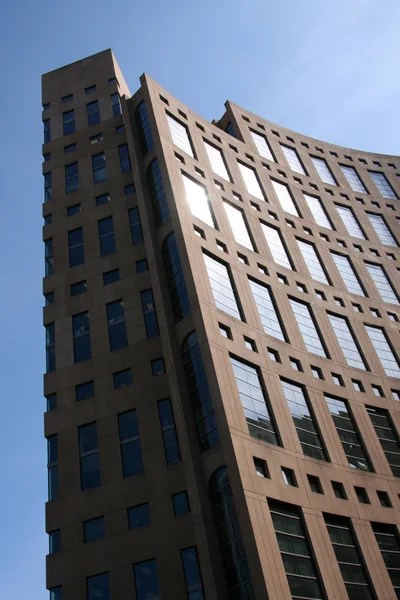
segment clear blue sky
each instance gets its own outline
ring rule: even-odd
[[[43,273],[43,245],[41,240],[43,185],[41,173],[41,143],[42,139],[40,74],[112,46],[132,92],[138,87],[138,77],[145,71],[189,107],[209,119],[221,117],[226,98],[272,121],[308,135],[347,146],[386,153],[399,154],[400,111],[399,107],[400,87],[399,0],[278,0],[209,0],[131,1],[72,0],[68,2],[15,0],[1,3],[0,29],[2,93],[0,97],[2,194],[1,245],[2,300],[1,357],[0,365],[3,384],[0,427],[0,566],[0,600],[47,600],[44,572],[47,537],[44,533],[44,504],[46,497],[46,453],[43,431],[42,373],[44,368],[41,280]]]

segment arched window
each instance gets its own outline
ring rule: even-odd
[[[170,219],[170,215],[160,170],[158,161],[156,158],[149,166],[147,170],[147,179],[150,191],[154,214],[157,227],[158,227],[165,222]]]
[[[191,310],[182,268],[176,241],[175,234],[171,233],[164,241],[162,247],[162,255],[164,267],[167,279],[168,286],[175,322],[177,323],[189,314]]]

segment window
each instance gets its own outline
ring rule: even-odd
[[[350,467],[354,469],[359,469],[363,471],[373,471],[373,469],[368,456],[362,439],[357,428],[356,423],[347,401],[325,394],[325,399],[329,410],[333,419],[337,432]]]
[[[283,239],[281,232],[277,229],[265,223],[261,223],[261,225],[264,235],[269,247],[273,259],[276,263],[289,269],[293,270],[292,262],[287,250],[286,245]]]
[[[88,126],[92,126],[98,124],[100,121],[100,115],[99,104],[97,100],[95,101],[87,104],[86,106],[87,110]]]
[[[83,522],[84,534],[84,543],[88,543],[91,542],[96,541],[105,537],[105,524],[104,517],[103,516],[92,519]]]
[[[223,201],[223,202],[234,237],[235,241],[245,247],[253,251],[256,251],[254,244],[250,236],[249,228],[244,215],[243,210],[236,207],[227,201]]]
[[[164,270],[166,275],[168,288],[173,312],[175,321],[177,323],[190,314],[191,310],[189,299],[176,241],[175,234],[172,232],[164,241],[161,248]]]
[[[71,296],[75,296],[87,292],[87,285],[86,281],[82,281],[72,284],[71,283],[70,292]]]
[[[115,127],[115,134],[118,135],[119,135],[125,132],[125,127],[124,125],[120,125],[120,126]]]
[[[367,365],[359,347],[353,332],[348,322],[347,318],[334,314],[328,314],[328,317],[346,361],[349,366],[363,370],[367,370]]]
[[[96,196],[95,201],[96,206],[99,206],[110,202],[111,201],[111,197],[109,193],[105,193],[98,196]]]
[[[53,501],[59,499],[59,469],[58,446],[58,439],[57,435],[52,435],[47,438],[47,451],[48,473],[48,501]]]
[[[148,269],[148,264],[147,259],[142,259],[138,261],[136,261],[136,269],[137,273],[141,273],[147,271]]]
[[[101,484],[100,466],[97,433],[97,423],[91,423],[78,428],[78,432],[80,459],[81,485],[81,489],[85,490],[100,486]]]
[[[311,160],[319,176],[323,182],[332,185],[336,185],[336,182],[328,165],[324,159],[310,156]]]
[[[114,117],[121,116],[122,112],[119,93],[113,93],[115,94],[111,94],[110,99],[111,97],[111,102],[113,114]]]
[[[127,196],[132,194],[135,192],[135,188],[133,183],[129,184],[124,186],[124,192],[125,196]]]
[[[145,103],[142,101],[138,106],[135,112],[136,127],[137,127],[142,154],[144,156],[154,148],[154,140],[152,134],[151,127]]]
[[[167,113],[167,119],[172,139],[174,145],[178,146],[180,149],[192,157],[195,158],[193,147],[189,134],[188,127]]]
[[[246,556],[246,552],[241,534],[235,503],[227,469],[224,465],[216,471],[210,478],[209,487],[210,498],[218,539],[228,592],[230,598],[246,598],[246,600],[255,600],[250,571]]]
[[[158,160],[156,158],[150,165],[147,170],[147,181],[149,188],[156,225],[158,227],[170,219],[170,215],[167,201]]]
[[[183,173],[182,176],[185,190],[187,203],[193,216],[203,221],[211,227],[215,227],[215,221],[208,195],[205,187]]]
[[[288,298],[295,317],[306,348],[309,352],[325,358],[329,358],[323,339],[320,334],[319,329],[312,311],[309,305],[294,299],[295,298]]]
[[[53,240],[54,239],[50,238],[44,241],[45,251],[45,276],[49,276],[53,274],[54,268],[53,244]]]
[[[120,163],[122,173],[126,173],[131,171],[131,163],[129,155],[128,146],[127,144],[123,144],[118,147],[119,151]]]
[[[186,515],[186,514],[190,513],[190,508],[189,503],[188,496],[186,491],[181,491],[183,492],[176,493],[172,495],[172,499],[175,517],[182,516]]]
[[[285,157],[290,168],[294,171],[302,174],[307,176],[307,174],[299,158],[297,151],[293,148],[281,145],[282,150]]]
[[[64,136],[69,135],[75,132],[75,127],[74,110],[69,110],[71,111],[64,112],[63,115],[63,134]]]
[[[148,503],[143,503],[143,504],[128,508],[128,524],[130,530],[139,528],[145,526],[151,525],[150,507]]]
[[[377,495],[379,500],[382,507],[391,508],[393,507],[390,498],[389,494],[385,491],[381,491],[377,490]]]
[[[54,292],[50,292],[46,294],[44,294],[45,302],[45,306],[50,306],[48,305],[54,304]]]
[[[51,136],[50,119],[47,119],[43,121],[44,133],[44,143],[47,143],[51,141]]]
[[[165,374],[166,370],[165,369],[165,365],[164,360],[162,357],[151,361],[152,376],[159,376]]]
[[[362,239],[366,239],[366,238],[351,208],[339,205],[336,205],[336,208],[348,233],[350,236]]]
[[[280,445],[280,443],[269,403],[260,373],[257,368],[241,361],[231,356],[231,362],[237,386],[238,391],[248,426],[250,435],[255,438],[276,445]]]
[[[263,284],[252,279],[249,279],[250,286],[258,311],[264,331],[268,335],[287,342],[288,340],[277,305],[276,301],[270,288]]]
[[[219,323],[219,328],[220,334],[224,337],[228,339],[233,339],[231,330],[228,326],[222,325],[224,324]]]
[[[155,306],[154,301],[153,293],[151,289],[141,292],[141,297],[143,313],[145,323],[146,331],[147,338],[151,338],[159,335],[159,331],[157,318]]]
[[[331,251],[332,257],[340,274],[347,289],[350,293],[364,296],[366,295],[351,261],[348,256],[342,255]]]
[[[65,178],[66,194],[68,194],[78,190],[79,188],[79,179],[78,164],[79,163],[75,162],[65,166]]]
[[[134,573],[136,596],[136,600],[148,600],[152,598],[156,599],[161,597],[160,592],[156,563],[156,559],[154,559],[134,564]]]
[[[390,345],[385,330],[367,325],[365,325],[365,329],[378,356],[385,372],[388,377],[400,378],[400,371],[399,362]]]
[[[347,500],[347,497],[344,486],[341,482],[331,481],[332,487],[336,498],[341,499]]]
[[[354,488],[358,501],[363,504],[370,504],[370,502],[366,489],[362,487],[354,486]]]
[[[395,525],[380,523],[371,523],[372,528],[385,565],[395,591],[396,597],[400,598],[400,591],[399,572],[398,568],[400,551],[400,543],[398,530]]]
[[[112,351],[128,346],[128,342],[126,328],[124,312],[124,305],[122,300],[117,300],[106,305],[107,314],[110,349]]]
[[[50,201],[51,199],[52,201],[52,173],[50,172],[46,172],[48,173],[44,173],[43,178],[44,176],[44,201],[45,203]]]
[[[192,407],[201,453],[217,445],[220,441],[206,373],[196,332],[194,330],[186,339],[182,346],[182,357],[185,373],[189,397]]]
[[[329,460],[312,407],[303,387],[282,379],[281,380],[282,386],[303,451],[305,455],[321,460]]]
[[[357,171],[352,167],[341,165],[339,165],[348,183],[354,192],[357,192],[366,194],[368,193],[361,180],[358,175]]]
[[[92,576],[87,578],[87,600],[110,600],[109,579],[108,573],[104,573],[98,575]]]
[[[237,138],[237,135],[234,128],[233,124],[230,121],[225,128],[225,131],[232,136],[236,138]]]
[[[55,326],[53,322],[45,326],[46,353],[46,373],[50,373],[56,369],[55,339]]]
[[[127,369],[113,374],[113,380],[114,388],[115,390],[121,388],[126,387],[133,384],[132,372],[131,369]]]
[[[75,397],[76,401],[81,401],[90,398],[94,396],[94,385],[93,381],[89,381],[75,386]]]
[[[67,207],[67,217],[72,216],[81,212],[81,204],[77,204]]]
[[[356,537],[353,530],[350,519],[333,515],[324,514],[324,518],[336,557],[349,598],[354,599],[358,598],[367,600],[371,600],[376,597],[369,579],[368,573],[363,560]]]
[[[397,197],[386,177],[383,173],[368,171],[370,176],[377,188],[381,195],[385,198],[391,198],[396,199]]]
[[[327,285],[331,285],[328,279],[322,262],[319,254],[314,244],[297,239],[297,243],[307,267],[311,277],[314,281],[318,281]]]
[[[131,233],[132,243],[135,245],[139,244],[143,242],[143,236],[140,218],[139,212],[138,208],[133,208],[128,211],[128,215]]]
[[[258,152],[262,157],[267,159],[271,161],[271,162],[275,162],[275,160],[271,150],[270,146],[266,137],[250,129],[250,133],[254,142]]]
[[[223,154],[221,150],[217,147],[205,140],[204,141],[205,147],[212,169],[215,174],[219,176],[228,181],[231,181],[230,175],[229,175]]]
[[[91,358],[91,348],[90,333],[89,312],[83,312],[76,315],[72,316],[73,340],[74,358],[74,362],[77,363]]]
[[[300,507],[268,499],[268,503],[286,575],[292,598],[312,598],[321,599],[325,597],[320,580],[318,569]]]
[[[49,554],[54,554],[60,551],[61,549],[61,534],[60,529],[49,532]]]
[[[382,216],[377,214],[367,213],[367,216],[378,237],[380,241],[383,245],[394,246],[398,246],[396,241]]]
[[[167,464],[172,464],[180,462],[181,458],[173,412],[171,400],[169,399],[162,400],[158,402],[158,408],[161,428],[164,446],[165,455]]]
[[[142,473],[144,469],[143,463],[141,443],[136,409],[118,415],[118,422],[121,451],[122,469],[124,478]]]
[[[111,216],[98,221],[98,228],[100,248],[100,252],[102,257],[110,254],[116,251],[116,247],[114,231],[113,224],[113,219]]]
[[[103,284],[105,285],[109,285],[120,280],[120,276],[119,269],[116,269],[103,273]]]
[[[311,491],[314,493],[322,494],[324,493],[321,484],[320,479],[316,476],[311,475],[307,474],[307,476]]]
[[[45,396],[46,400],[46,411],[56,410],[55,409],[57,408],[56,393]]]
[[[67,95],[62,97],[62,103],[66,103],[73,100],[73,94],[69,94]]]
[[[186,585],[187,597],[188,600],[205,600],[205,596],[202,581],[197,551],[196,547],[192,547],[181,551],[181,556],[182,562]]]
[[[254,169],[241,162],[238,161],[238,165],[246,188],[249,194],[261,200],[265,201],[265,196],[262,188],[260,182],[258,175]]]
[[[48,110],[50,107],[50,103],[43,103],[42,107],[43,111]]]
[[[119,85],[118,81],[116,77],[113,77],[108,79],[108,84],[110,85],[114,85],[114,84],[118,86]]]
[[[229,265],[223,263],[211,257],[203,252],[203,255],[216,307],[220,310],[231,316],[240,320],[244,320],[241,310],[237,294],[232,277]]]
[[[302,217],[301,216],[291,194],[289,187],[285,184],[277,182],[278,181],[271,180],[274,189],[277,196],[282,209],[286,212],[294,215],[298,217]]]
[[[95,144],[99,143],[103,141],[103,135],[101,132],[90,137],[90,142],[92,145]]]
[[[58,586],[50,589],[50,600],[62,600],[62,586]]]
[[[86,88],[85,89],[85,94],[89,94],[95,92],[96,90],[96,85],[92,85]]]
[[[365,406],[369,415],[380,443],[384,452],[392,472],[395,477],[400,477],[400,441],[391,419],[389,412],[387,410],[369,406]]]
[[[256,474],[261,477],[266,478],[270,478],[270,477],[267,464],[265,460],[255,457],[253,457],[253,458],[255,469]]]
[[[107,180],[107,170],[105,156],[104,152],[102,152],[92,156],[92,164],[93,180],[95,184],[99,183],[103,181]]]

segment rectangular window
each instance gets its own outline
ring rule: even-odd
[[[303,196],[310,210],[315,221],[319,226],[324,227],[331,230],[333,229],[331,222],[323,204],[319,197],[311,196],[303,192]]]
[[[55,339],[55,323],[51,323],[45,326],[45,332],[46,354],[46,373],[50,373],[56,369]]]
[[[120,116],[122,113],[120,98],[119,93],[113,93],[115,94],[111,94],[110,99],[111,97],[111,102],[113,114],[114,117]]]
[[[186,490],[172,495],[172,499],[175,517],[182,516],[186,515],[186,514],[190,513],[190,509],[188,497]]]
[[[400,599],[399,559],[400,555],[400,543],[398,530],[396,526],[394,525],[382,523],[371,523],[371,525],[385,565],[395,591],[396,597]]]
[[[383,216],[377,214],[367,213],[367,216],[371,224],[374,229],[376,234],[383,245],[394,246],[398,246],[397,242],[391,232],[386,223]]]
[[[129,154],[128,145],[127,144],[123,144],[118,147],[120,160],[120,164],[122,173],[126,173],[131,171],[131,163]]]
[[[181,459],[179,446],[173,412],[172,404],[170,399],[166,399],[158,402],[158,408],[161,428],[164,446],[165,455],[167,464],[173,464],[179,462]]]
[[[254,168],[248,166],[243,163],[238,161],[238,165],[246,188],[249,194],[261,200],[265,201],[265,195],[261,186],[259,178]]]
[[[351,208],[339,205],[336,205],[337,210],[347,231],[350,236],[362,239],[366,239],[366,238]]]
[[[119,269],[116,269],[103,273],[103,285],[109,285],[115,282],[120,281],[120,274]]]
[[[156,560],[152,559],[134,565],[134,575],[136,595],[136,600],[145,600],[161,598],[157,571]]]
[[[109,193],[108,192],[95,197],[95,202],[96,206],[98,206],[109,203],[111,201],[111,197]]]
[[[146,172],[148,185],[150,193],[157,228],[163,223],[170,219],[170,215],[165,190],[163,185],[162,176],[157,158],[151,162],[151,163]]]
[[[66,103],[73,100],[73,94],[69,94],[67,95],[62,97],[62,103]]]
[[[243,320],[236,289],[235,289],[229,265],[224,264],[208,255],[203,252],[203,255],[216,307],[220,310],[239,320]]]
[[[75,296],[87,292],[87,284],[85,280],[78,282],[71,284],[70,288],[70,292],[71,296]]]
[[[281,379],[282,386],[294,423],[304,454],[313,458],[326,461],[329,460],[312,407],[303,387]]]
[[[84,252],[83,235],[83,231],[81,227],[74,230],[68,232],[69,259],[69,264],[70,268],[84,263]]]
[[[131,233],[132,243],[135,245],[139,244],[143,242],[143,236],[140,218],[139,212],[138,208],[133,208],[128,211],[128,215]]]
[[[303,339],[305,345],[308,351],[321,357],[329,358],[323,340],[321,336],[313,313],[309,305],[301,302],[292,298],[288,298],[291,306]]]
[[[252,240],[250,236],[249,228],[243,211],[230,203],[224,200],[223,202],[228,218],[234,237],[236,242],[253,251],[255,251],[254,245]]]
[[[124,312],[124,305],[122,299],[106,304],[110,349],[112,351],[128,346],[128,342]]]
[[[92,576],[87,578],[87,600],[110,600],[109,576],[108,573],[103,573],[98,575]]]
[[[167,113],[167,119],[173,143],[175,145],[192,157],[195,158],[195,156],[191,139],[189,135],[188,127]]]
[[[394,427],[388,410],[366,406],[366,408],[376,433],[394,476],[396,477],[400,477],[400,446],[398,434]]]
[[[78,428],[79,449],[80,459],[81,487],[82,491],[96,487],[101,486],[101,480],[99,454],[97,431],[97,423],[91,423]]]
[[[50,600],[62,600],[62,586],[58,586],[50,589]]]
[[[365,448],[364,443],[358,431],[355,420],[349,406],[347,401],[325,394],[325,398],[327,405],[332,417],[345,454],[348,460],[349,466],[354,469],[372,472],[373,470],[372,466]]]
[[[53,244],[53,240],[54,239],[50,238],[44,241],[45,251],[45,276],[49,276],[53,274],[54,268]]]
[[[154,141],[153,137],[150,123],[147,110],[143,100],[138,106],[135,112],[135,119],[139,137],[140,144],[143,157],[154,148]]]
[[[324,514],[324,518],[336,557],[348,595],[349,599],[372,600],[376,598],[363,558],[359,549],[359,545],[352,527],[350,519],[333,515]]]
[[[182,173],[182,176],[185,189],[187,203],[191,211],[192,215],[198,218],[212,227],[215,227],[215,221],[208,195],[204,186]]]
[[[289,166],[293,171],[300,173],[304,175],[308,175],[307,174],[299,158],[297,151],[293,148],[281,145],[282,150]]]
[[[47,143],[51,141],[51,136],[50,119],[47,119],[43,121],[44,133],[44,143]]]
[[[93,180],[95,184],[99,183],[103,181],[107,180],[107,169],[105,156],[104,152],[102,152],[92,156],[92,164]]]
[[[86,88],[85,89],[85,94],[90,94],[96,91],[96,85],[92,85]]]
[[[299,507],[274,500],[268,498],[268,503],[278,543],[292,598],[308,598],[321,599],[325,598],[313,552],[301,511]]]
[[[332,257],[340,274],[347,289],[350,293],[359,295],[364,296],[366,295],[349,257],[344,255],[338,254],[331,251]]]
[[[286,334],[278,308],[276,301],[270,288],[267,286],[252,279],[249,279],[250,286],[264,330],[266,334],[282,341],[289,341]]]
[[[61,533],[60,529],[49,532],[49,554],[54,554],[60,551],[61,549]]]
[[[58,439],[57,435],[52,435],[47,438],[48,469],[48,501],[53,501],[59,499],[59,469],[58,446]]]
[[[157,316],[154,301],[153,293],[151,289],[141,292],[141,297],[142,307],[146,331],[147,338],[151,338],[159,335],[159,330]]]
[[[325,183],[332,185],[336,185],[336,182],[328,165],[325,159],[310,156],[311,160],[321,180]]]
[[[93,381],[89,381],[75,386],[75,397],[76,401],[82,401],[86,399],[90,398],[94,396],[94,385]]]
[[[71,111],[64,112],[63,115],[63,135],[65,136],[71,134],[75,132],[75,127],[74,110],[69,110]]]
[[[276,445],[280,444],[275,424],[261,377],[258,369],[231,356],[231,362],[240,398],[251,437]]]
[[[347,319],[338,315],[328,313],[329,320],[333,329],[346,361],[349,366],[364,370],[369,370],[366,362],[360,350],[355,337]]]
[[[322,262],[318,252],[314,244],[297,239],[297,243],[301,252],[302,256],[307,267],[310,275],[313,280],[318,281],[327,285],[330,285],[330,281],[328,279]]]
[[[275,160],[270,147],[268,141],[266,137],[250,129],[250,133],[259,154],[264,158],[271,161],[271,162],[275,162]]]
[[[399,362],[390,345],[385,330],[376,327],[365,325],[365,328],[372,344],[373,345],[385,372],[388,377],[400,378],[400,371]]]
[[[366,194],[368,193],[361,180],[358,175],[357,171],[353,167],[341,165],[339,165],[348,183],[353,191]]]
[[[79,188],[79,179],[78,162],[75,162],[65,166],[65,180],[66,194],[68,194],[78,190]]]
[[[396,199],[397,197],[386,177],[384,173],[369,171],[370,176],[381,195],[385,198]]]
[[[83,312],[76,315],[72,316],[73,340],[74,356],[74,362],[77,363],[91,358],[91,348],[90,333],[89,312]]]
[[[135,529],[146,526],[151,525],[150,507],[148,503],[145,503],[128,508],[128,524],[130,530]]]
[[[110,254],[116,252],[116,245],[113,224],[113,220],[112,216],[103,219],[98,222],[98,228],[100,248],[100,252],[102,257]]]
[[[287,250],[286,245],[283,239],[281,232],[277,229],[265,223],[260,223],[266,240],[272,255],[274,261],[284,267],[293,270],[292,262]]]
[[[100,121],[100,115],[99,104],[97,100],[95,101],[87,104],[86,106],[87,110],[88,126],[93,126],[99,123]]]
[[[197,550],[195,546],[181,551],[181,555],[182,563],[185,579],[187,596],[187,600],[205,600],[205,596],[203,587]]]
[[[50,172],[46,172],[48,173],[44,173],[43,178],[44,176],[44,201],[45,203],[50,201],[51,199],[52,201],[52,173]]]
[[[56,409],[57,407],[57,400],[55,392],[54,394],[52,394],[45,396],[46,400],[46,411],[51,411]]]
[[[127,369],[113,374],[113,380],[114,390],[118,389],[132,385],[133,381],[132,373],[131,369]]]
[[[132,410],[118,415],[118,422],[121,453],[122,469],[124,478],[136,475],[142,473],[144,469],[143,462],[140,435],[136,410]]]
[[[204,141],[206,150],[213,172],[217,175],[230,182],[231,180],[230,176],[228,172],[224,157],[222,151],[218,148],[212,144],[205,140]]]
[[[274,180],[271,180],[274,189],[282,209],[286,212],[291,214],[297,217],[301,217],[301,216],[291,194],[289,187],[285,184],[278,182]]]
[[[105,524],[104,517],[103,516],[92,519],[83,522],[84,534],[84,543],[88,543],[102,539],[105,537]]]
[[[375,264],[369,263],[365,263],[368,271],[383,301],[388,303],[399,304],[397,294],[391,282],[387,276],[383,266]]]

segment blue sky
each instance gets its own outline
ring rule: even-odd
[[[44,368],[41,279],[43,272],[43,245],[41,240],[43,184],[41,173],[41,144],[42,140],[40,74],[112,46],[132,92],[136,90],[140,74],[144,71],[194,110],[209,119],[221,117],[224,101],[228,99],[270,120],[300,132],[346,146],[391,154],[399,153],[400,112],[399,41],[400,3],[396,0],[286,0],[271,2],[265,0],[141,1],[71,0],[67,3],[19,0],[3,3],[0,15],[0,45],[2,61],[1,128],[1,164],[2,168],[1,271],[3,277],[1,346],[2,408],[0,427],[0,560],[1,564],[0,599],[46,600],[44,572],[47,537],[44,533],[44,504],[46,497],[46,453],[43,431],[42,373]]]

